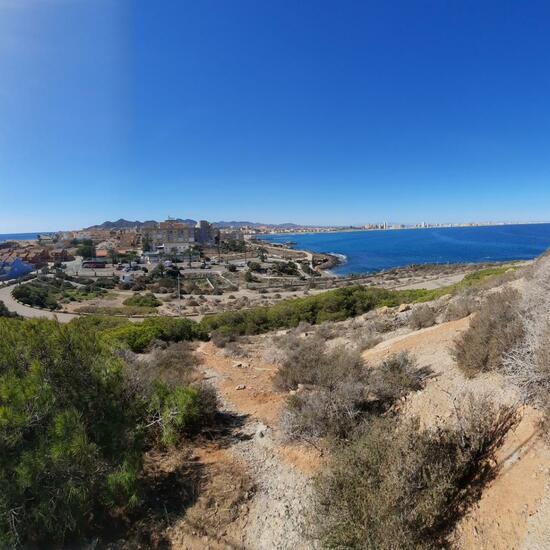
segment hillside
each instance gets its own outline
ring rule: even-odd
[[[423,291],[415,282],[394,291],[352,287],[261,308],[210,317],[199,323],[184,319],[153,318],[136,324],[120,319],[86,317],[61,325],[54,321],[0,318],[0,384],[6,397],[0,437],[5,518],[13,518],[0,524],[0,543],[8,546],[18,540],[74,547],[75,543],[97,538],[100,547],[202,549],[414,548],[503,549],[548,548],[550,539],[549,357],[550,256],[543,256],[530,266],[479,270],[445,286]],[[46,463],[49,479],[39,476],[35,465]],[[70,515],[65,501],[75,498]]]
[[[85,228],[85,230],[101,230],[124,229],[139,229],[143,227],[149,226],[159,223],[155,220],[141,221],[130,221],[121,218],[115,221],[106,221],[102,223]],[[215,227],[222,228],[257,227],[269,227],[283,229],[297,229],[306,226],[301,226],[293,223],[271,224],[267,224],[258,222],[240,221],[219,221],[212,222]],[[191,225],[195,225],[198,220],[175,218],[174,221]]]
[[[280,388],[280,369],[284,367],[290,349],[293,364],[308,360],[299,356],[300,343],[319,338],[331,349],[368,347],[361,355],[371,369],[404,352],[414,360],[414,368],[424,373],[424,381],[411,392],[406,392],[393,407],[394,413],[404,420],[417,418],[420,430],[461,424],[469,400],[482,405],[488,417],[496,409],[507,419],[487,458],[484,477],[457,510],[440,534],[453,548],[470,549],[547,548],[550,540],[549,516],[550,452],[540,423],[544,417],[540,404],[509,369],[512,353],[519,353],[525,339],[520,339],[501,359],[501,364],[473,376],[467,375],[452,353],[456,341],[466,334],[479,309],[487,298],[511,288],[521,293],[518,307],[532,303],[533,295],[541,296],[540,289],[550,268],[550,258],[542,257],[532,268],[498,277],[478,288],[452,298],[444,295],[426,304],[435,314],[420,327],[414,313],[420,306],[383,308],[346,321],[313,326],[304,325],[295,330],[238,338],[217,348],[209,343],[200,348],[205,376],[214,382],[228,411],[246,418],[242,433],[247,435],[244,441],[238,437],[217,461],[218,465],[237,459],[255,481],[255,493],[243,510],[243,516],[230,525],[237,530],[239,542],[250,548],[314,548],[324,546],[315,527],[315,477],[329,466],[332,444],[318,433],[302,429],[310,425],[317,409],[309,408],[301,430],[296,430],[296,416],[289,424],[288,403],[310,391],[307,384],[285,391]],[[340,397],[333,392],[331,413],[323,412],[324,423],[333,422],[334,407]],[[215,540],[223,547],[228,541],[223,534],[209,532],[208,541]],[[546,293],[545,302],[538,305],[538,312],[546,311],[549,300]],[[422,542],[416,547],[429,547]]]

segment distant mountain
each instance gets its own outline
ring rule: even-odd
[[[87,230],[96,230],[131,229],[135,228],[139,229],[143,227],[157,224],[158,222],[154,220],[142,221],[130,221],[121,218],[115,221],[106,221],[101,224],[96,225],[85,228]],[[267,227],[285,229],[297,229],[305,226],[290,223],[276,224],[267,224],[258,222],[242,221],[220,221],[212,223],[215,226],[222,229],[226,228],[253,227]],[[195,225],[197,220],[176,218],[174,221],[191,225]]]
[[[148,225],[152,225],[156,223],[154,220],[142,222],[138,221],[132,221],[126,220],[121,218],[121,219],[114,221],[106,221],[101,224],[92,226],[85,228],[85,230],[101,230],[124,229],[130,229],[138,227],[142,227]]]

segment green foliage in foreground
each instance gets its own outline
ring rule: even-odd
[[[131,507],[137,503],[135,484],[141,463],[142,431],[139,426],[140,406],[125,393],[121,363],[102,343],[95,332],[77,327],[41,320],[23,321],[0,319],[0,546],[26,541],[64,540],[69,534],[81,531],[92,514],[100,513],[107,504]],[[119,480],[125,478],[124,491]]]
[[[221,334],[258,334],[281,328],[296,327],[302,320],[311,324],[317,324],[327,321],[340,321],[362,314],[379,307],[387,306],[391,307],[406,303],[424,302],[436,299],[446,294],[451,294],[480,284],[489,278],[505,273],[509,268],[491,268],[467,275],[461,282],[443,288],[431,290],[422,289],[408,290],[388,290],[380,288],[369,288],[361,286],[352,286],[329,291],[313,296],[283,301],[269,307],[259,307],[246,310],[226,312],[206,317],[200,323],[207,331],[216,331]]]
[[[21,320],[0,318],[0,549],[21,546],[42,546],[48,544],[74,544],[78,537],[99,530],[104,522],[139,506],[139,479],[144,451],[160,440],[164,446],[176,445],[182,435],[200,426],[202,411],[200,390],[186,387],[169,388],[159,382],[148,388],[131,379],[131,369],[114,353],[103,335],[125,328],[115,320],[84,319],[64,325],[49,320]],[[184,336],[180,327],[172,327],[177,338]]]

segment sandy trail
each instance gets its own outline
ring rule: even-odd
[[[317,544],[309,535],[307,525],[307,512],[311,505],[312,485],[312,474],[320,460],[317,452],[300,446],[284,443],[279,429],[278,418],[285,399],[285,395],[273,393],[271,379],[276,370],[275,366],[255,361],[238,361],[218,355],[215,347],[209,342],[200,346],[197,353],[202,360],[205,377],[217,387],[224,411],[244,416],[240,434],[227,451],[242,461],[256,484],[256,492],[250,503],[242,537],[244,547],[253,550],[290,549],[303,550],[316,548]]]

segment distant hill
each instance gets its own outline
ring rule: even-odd
[[[87,230],[102,230],[125,229],[139,229],[143,227],[157,224],[158,222],[154,220],[150,220],[142,222],[126,220],[121,218],[121,219],[114,221],[106,221],[101,224],[96,225],[85,228]],[[307,226],[303,226],[291,223],[275,224],[267,224],[258,222],[242,221],[219,221],[212,224],[222,229],[232,227],[236,228],[245,226],[252,227],[268,227],[284,229],[296,229]],[[196,220],[190,219],[182,219],[178,218],[173,221],[175,221],[192,225],[196,225]]]

